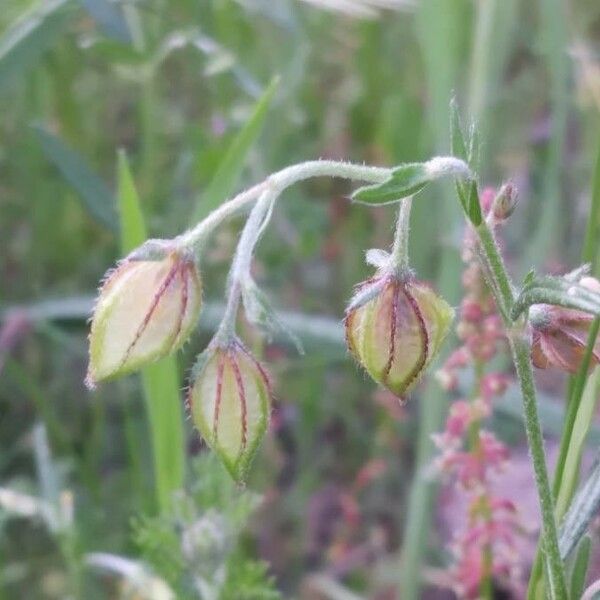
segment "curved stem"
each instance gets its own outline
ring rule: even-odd
[[[394,240],[391,253],[390,262],[391,266],[400,274],[405,274],[410,270],[409,261],[409,242],[410,216],[412,204],[412,197],[408,197],[401,201],[398,213],[398,217],[395,232]]]
[[[276,199],[276,194],[267,188],[260,196],[253,208],[243,229],[230,270],[228,277],[227,301],[224,315],[214,339],[225,342],[229,340],[233,334],[235,327],[235,322],[239,306],[242,289],[243,278],[249,275],[254,249],[270,216],[270,212]]]
[[[494,236],[493,232],[485,220],[476,228],[476,230],[484,256],[486,264],[484,266],[492,278],[492,290],[500,312],[506,325],[510,325],[509,315],[514,302],[514,297],[513,288],[505,267],[504,262]]]
[[[197,225],[185,233],[178,237],[178,243],[183,247],[191,247],[199,249],[213,230],[224,221],[248,209],[260,196],[265,190],[270,190],[277,196],[288,187],[302,180],[320,176],[336,177],[373,183],[383,182],[391,176],[392,170],[387,168],[374,167],[334,161],[319,160],[302,163],[288,167],[270,176],[262,182],[239,194],[223,204]]]

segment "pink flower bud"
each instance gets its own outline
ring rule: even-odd
[[[591,324],[593,320],[593,316],[582,311],[554,306],[536,305],[530,311],[532,329],[533,333],[531,354],[534,365],[539,368],[554,367],[572,373],[577,373],[584,356]],[[600,364],[600,338],[598,338],[594,347],[591,358],[591,365]]]
[[[195,424],[207,443],[218,455],[236,482],[244,482],[249,468],[268,426],[271,409],[271,393],[269,379],[264,369],[237,338],[227,346],[210,349],[203,356],[188,393],[188,406]]]
[[[508,182],[502,186],[497,196],[494,198],[491,210],[494,220],[498,223],[502,222],[509,218],[515,210],[518,200],[518,191],[512,182]]]
[[[406,393],[419,379],[440,348],[449,330],[454,311],[447,303],[424,284],[411,280],[403,281],[390,274],[369,281],[361,287],[346,314],[345,322],[347,343],[350,351],[376,382],[384,386],[399,397]],[[355,300],[362,297],[365,301]]]
[[[482,319],[483,315],[483,311],[481,305],[478,300],[471,298],[467,297],[462,301],[461,308],[461,318],[465,320],[465,321],[477,323]]]
[[[101,289],[93,314],[89,339],[89,353],[90,357],[86,384],[92,389],[98,381],[112,378],[135,370],[152,361],[165,356],[180,348],[189,336],[196,323],[201,305],[201,281],[193,261],[179,252],[172,251],[160,260],[140,260],[126,259],[109,273]]]

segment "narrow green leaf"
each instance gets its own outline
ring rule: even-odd
[[[587,479],[581,486],[574,498],[565,516],[560,529],[559,536],[559,544],[561,555],[564,560],[570,555],[586,532],[592,522],[597,517],[597,512],[600,507],[600,461],[597,460]]]
[[[447,176],[452,176],[463,179],[470,176],[470,172],[466,163],[459,158],[451,157],[436,157],[424,163],[409,163],[397,166],[393,169],[389,178],[381,183],[362,187],[355,191],[352,197],[352,201],[374,205],[382,205],[395,202],[407,197],[415,195],[424,188],[427,184]]]
[[[183,487],[185,467],[183,413],[180,393],[181,385],[175,356],[169,356],[143,369],[141,376],[151,432],[155,481],[158,506],[162,509],[166,509],[170,506],[173,492]]]
[[[121,42],[128,44],[132,44],[132,37],[126,20],[121,7],[119,3],[109,0],[80,0],[84,8],[105,33],[108,36]]]
[[[50,0],[26,13],[0,37],[0,90],[8,88],[15,78],[23,75],[36,64],[46,51],[52,47],[65,30],[69,20],[70,13],[68,9],[73,0]]]
[[[584,420],[580,415],[580,410],[585,414],[589,413],[589,405],[583,402],[583,394],[587,392],[586,381],[588,377],[592,351],[598,331],[600,321],[597,316],[591,328],[585,355],[578,373],[570,378],[567,394],[568,402],[553,481],[553,493],[555,497],[562,497],[563,506],[570,504],[569,514],[573,511],[577,499],[570,503],[575,485],[579,477],[579,466],[572,458],[578,454],[577,446],[582,444],[581,430],[576,440],[575,424]],[[598,260],[597,245],[598,228],[600,224],[600,150],[592,180],[592,189],[590,213],[582,253],[582,262],[591,264],[591,273],[597,276],[600,263]],[[531,576],[532,586],[536,586],[543,576],[542,569],[541,550],[539,546]],[[540,279],[545,286],[553,286],[560,292],[561,286],[565,285],[564,279],[546,277]],[[537,278],[532,276],[524,282],[523,291],[535,287]],[[582,530],[571,538],[575,545],[587,526],[583,520]],[[572,469],[567,473],[566,466],[570,456],[570,465],[576,465],[577,471],[575,474]],[[572,533],[567,529],[563,528],[563,537]],[[573,273],[571,277],[577,281],[577,274]],[[584,274],[580,268],[580,275]]]
[[[591,551],[591,539],[589,536],[585,536],[580,542],[574,562],[571,575],[569,598],[576,599],[581,598],[584,589]]]
[[[147,234],[139,199],[138,193],[130,171],[126,154],[124,150],[120,150],[118,156],[118,191],[121,235],[121,248],[123,253],[128,253],[147,239]]]
[[[463,127],[461,122],[458,108],[458,104],[455,97],[453,97],[450,103],[450,122],[451,144],[451,149],[452,155],[467,162],[469,158],[469,154],[467,148],[467,144],[465,140]]]
[[[561,485],[556,501],[556,513],[559,518],[566,512],[579,478],[579,472],[585,440],[591,425],[595,411],[600,390],[600,368],[596,368],[588,378],[579,402],[577,404],[577,412],[572,427],[569,446],[561,475]],[[588,346],[587,353],[587,362],[589,367],[591,350]],[[594,342],[598,332],[597,327],[593,334]]]
[[[179,375],[175,356],[169,356],[143,369],[141,374],[152,442],[156,494],[159,507],[163,510],[169,506],[172,493],[183,486],[185,464],[183,419]],[[120,151],[118,163],[118,191],[122,247],[123,253],[127,253],[144,242],[147,236],[139,199],[125,153]]]
[[[273,98],[279,83],[279,78],[275,76],[261,97],[257,102],[250,118],[246,124],[236,137],[227,151],[209,185],[200,197],[192,216],[192,223],[198,222],[204,218],[231,194],[240,176],[245,164],[248,153],[261,132]]]
[[[531,286],[534,282],[536,276],[535,274],[535,270],[531,269],[526,275],[523,282],[523,287]]]
[[[379,205],[395,202],[407,197],[414,195],[423,189],[423,188],[433,180],[426,167],[426,163],[410,163],[401,166],[394,170],[390,178],[383,183],[361,187],[354,192],[352,196],[353,201],[362,203]]]
[[[594,275],[598,275],[597,269],[600,263],[598,254],[599,250],[597,241],[600,234],[600,146],[599,146],[592,183],[592,192],[590,213],[587,224],[582,255],[582,259],[584,263],[594,263],[595,268],[593,270]]]
[[[468,216],[472,224],[477,227],[481,224],[483,219],[482,214],[477,184],[475,180],[472,180],[468,186],[467,211]]]
[[[65,179],[78,194],[84,207],[92,217],[112,231],[117,232],[117,221],[114,209],[114,196],[103,181],[74,150],[69,147],[58,137],[40,126],[33,126],[42,150],[49,161],[53,163]]]

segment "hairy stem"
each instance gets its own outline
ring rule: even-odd
[[[544,451],[544,442],[537,409],[537,402],[532,368],[530,358],[530,350],[529,343],[523,332],[514,332],[508,336],[522,394],[526,432],[533,464],[535,480],[538,491],[542,520],[542,542],[546,557],[550,591],[551,598],[559,600],[567,598],[566,586],[563,563],[560,554],[558,543],[557,528],[554,511],[554,501],[551,493]]]
[[[412,204],[412,197],[408,197],[401,201],[398,213],[398,217],[395,232],[394,240],[391,253],[391,264],[398,273],[402,275],[408,273],[410,269],[409,262],[409,242],[410,216]]]
[[[381,183],[391,176],[392,170],[387,168],[373,167],[342,162],[321,160],[302,163],[288,167],[270,176],[262,182],[239,194],[223,204],[197,225],[179,237],[178,242],[183,247],[191,247],[199,249],[213,230],[224,221],[250,208],[265,190],[270,190],[277,196],[288,187],[300,181],[319,176],[335,177],[372,183]]]
[[[224,315],[215,338],[225,342],[229,340],[233,334],[235,327],[235,321],[238,310],[244,277],[249,276],[254,249],[270,216],[270,211],[277,196],[267,188],[260,196],[253,208],[243,229],[230,270],[228,277],[227,302]]]
[[[544,442],[537,409],[537,400],[530,355],[530,346],[522,325],[516,327],[507,316],[510,312],[514,303],[514,296],[511,283],[502,257],[491,230],[484,220],[476,229],[487,268],[493,279],[492,291],[499,306],[510,343],[511,352],[519,380],[523,402],[525,427],[532,460],[542,519],[542,529],[543,545],[546,556],[551,598],[557,600],[564,600],[567,596],[564,567],[559,551],[556,520],[554,513],[554,502],[550,487],[545,456]]]

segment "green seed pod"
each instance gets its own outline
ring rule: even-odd
[[[196,367],[188,394],[188,407],[194,422],[207,443],[218,455],[234,479],[239,483],[244,482],[249,468],[268,426],[271,408],[271,393],[269,379],[263,367],[246,349],[240,341],[236,339],[226,346],[207,350]]]
[[[193,261],[177,252],[171,252],[161,260],[124,260],[107,277],[101,289],[93,314],[89,339],[89,364],[86,383],[91,389],[99,381],[113,378],[135,370],[150,362],[165,356],[180,348],[189,336],[197,321],[201,305],[201,281]]]
[[[385,274],[362,285],[346,313],[345,324],[348,347],[353,355],[375,381],[400,397],[414,386],[439,350],[449,330],[454,314],[453,309],[427,286],[412,280],[401,280],[392,274]]]

